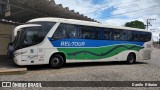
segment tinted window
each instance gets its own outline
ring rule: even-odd
[[[140,35],[138,31],[132,31],[133,39],[133,41],[140,41]]]
[[[36,22],[32,23],[29,24],[37,24],[42,26],[34,26],[25,28],[21,28],[21,29],[16,38],[15,44],[14,48],[15,46],[15,50],[30,46],[40,43],[43,41],[47,34],[54,25],[56,23],[52,22]]]
[[[128,38],[126,39],[129,41],[133,41],[134,40],[133,36],[133,32],[132,34],[133,31],[127,31],[128,36],[127,34]]]
[[[122,30],[121,35],[121,40],[128,40],[128,34],[126,33],[129,33],[125,30]]]
[[[113,30],[113,40],[127,40],[127,31],[123,30]]]
[[[150,41],[152,37],[152,34],[150,32],[146,32],[146,40],[144,41]]]
[[[80,29],[80,38],[83,39],[98,39],[98,32],[97,28],[93,27],[85,26],[81,26]]]
[[[111,29],[104,29],[104,39],[106,40],[110,40],[111,35],[112,33],[111,34]]]
[[[41,28],[39,27],[33,27],[31,28],[26,28],[25,31],[23,40],[22,45],[28,45],[26,46],[30,45],[34,45],[37,44],[43,40],[39,39],[40,36],[39,31]]]
[[[56,23],[52,22],[31,22],[28,24],[36,24],[41,25],[41,29],[40,33],[39,33],[42,40],[44,39],[44,38],[50,30],[54,25]]]
[[[140,34],[140,41],[145,42],[152,40],[151,39],[151,33],[149,32],[139,32]]]
[[[139,40],[143,42],[145,42],[145,37],[146,39],[145,32],[138,32],[140,33],[140,37]]]
[[[78,30],[76,25],[62,24],[60,24],[53,36],[54,39],[58,39],[67,38],[78,38]]]
[[[51,22],[46,22],[48,23],[38,23],[43,26],[40,28],[42,28],[41,37],[44,38],[48,33],[55,23]]]

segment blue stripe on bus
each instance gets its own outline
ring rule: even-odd
[[[119,44],[132,44],[140,46],[143,46],[144,44],[144,42],[140,42],[126,41],[121,41],[107,40],[96,40],[82,39],[67,39],[53,40],[49,38],[48,38],[54,47],[99,47],[112,45]]]

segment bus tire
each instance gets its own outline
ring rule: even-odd
[[[136,61],[136,57],[134,53],[130,53],[127,58],[127,63],[130,64],[134,64]]]
[[[64,63],[64,59],[61,55],[57,54],[55,56],[54,54],[51,58],[49,63],[52,68],[57,69],[61,68],[62,67]]]

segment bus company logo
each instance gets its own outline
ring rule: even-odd
[[[11,82],[2,82],[2,87],[11,87]]]

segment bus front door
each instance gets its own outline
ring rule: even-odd
[[[45,55],[43,53],[43,49],[38,49],[35,45],[35,47],[29,49],[30,51],[28,52],[30,52],[28,56],[28,60],[29,60],[31,64],[43,64],[44,62],[42,54]]]

